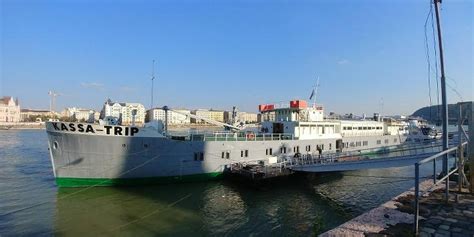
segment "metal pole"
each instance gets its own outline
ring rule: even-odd
[[[165,131],[165,135],[168,135],[168,112],[169,108],[166,106],[164,106],[163,109],[165,112],[165,126],[164,124]]]
[[[458,103],[459,107],[458,132],[459,146],[459,150],[458,155],[459,153],[458,162],[458,191],[462,193],[462,189],[464,178],[464,164],[463,166],[464,160],[464,153],[462,143],[462,135],[463,137],[462,126],[463,121],[462,112],[462,103]]]
[[[416,237],[418,233],[419,211],[419,163],[415,163],[415,204],[414,223],[414,229],[415,235]]]
[[[151,88],[151,102],[150,109],[153,109],[154,103],[154,84],[155,74],[154,70],[155,66],[155,60],[153,60],[152,63],[152,75],[151,79],[152,83]]]
[[[440,58],[441,80],[442,102],[442,118],[443,124],[442,122],[443,132],[443,151],[448,149],[448,110],[446,90],[445,74],[444,63],[444,58],[442,42],[441,28],[439,8],[440,8],[441,0],[434,0],[435,8],[438,39],[439,52]],[[443,170],[444,174],[448,174],[449,170],[448,169],[448,154],[446,154],[443,159]],[[445,195],[446,201],[448,201],[449,189],[449,178],[446,181],[446,186]]]

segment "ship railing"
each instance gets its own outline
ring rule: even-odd
[[[295,140],[294,134],[278,133],[279,134],[267,133],[236,133],[214,132],[216,133],[193,134],[189,134],[189,140],[196,141],[265,141],[286,140]]]

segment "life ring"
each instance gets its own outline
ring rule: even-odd
[[[252,133],[250,133],[245,136],[247,136],[247,140],[253,140],[255,137],[256,136]]]

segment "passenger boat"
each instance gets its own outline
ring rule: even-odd
[[[219,178],[227,168],[236,163],[270,163],[274,157],[291,156],[299,154],[325,154],[352,151],[372,152],[404,143],[409,135],[407,123],[396,121],[383,122],[377,115],[370,119],[360,120],[350,119],[340,120],[324,118],[323,106],[315,104],[308,106],[305,100],[294,100],[286,104],[267,104],[258,106],[263,120],[258,131],[243,131],[231,125],[225,125],[233,131],[192,133],[181,135],[169,133],[166,124],[140,127],[109,124],[97,124],[58,122],[46,122],[50,154],[57,185],[64,187],[86,186],[125,185],[203,180]]]

